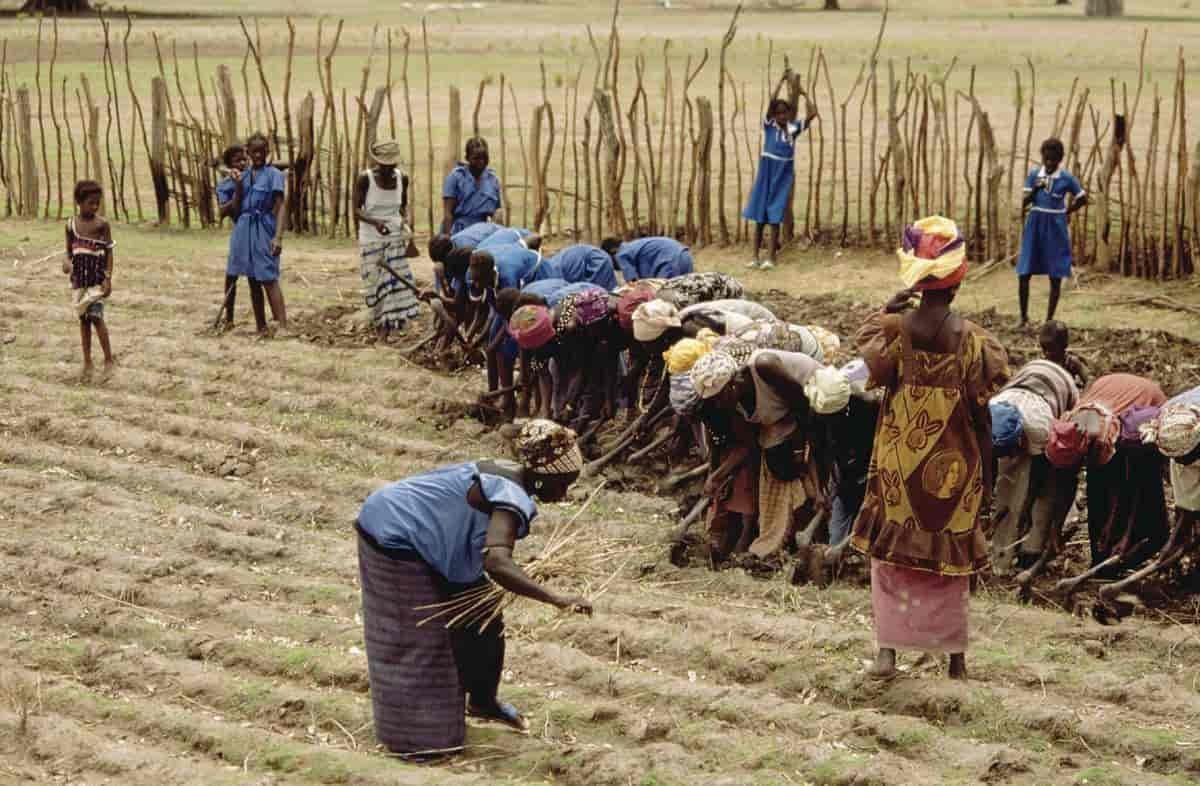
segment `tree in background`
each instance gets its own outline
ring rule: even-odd
[[[1105,17],[1116,17],[1123,16],[1124,8],[1124,0],[1087,0],[1085,8],[1085,14],[1090,17],[1092,16]]]
[[[47,13],[55,11],[60,15],[90,13],[92,9],[89,0],[26,0],[21,9],[21,13]]]

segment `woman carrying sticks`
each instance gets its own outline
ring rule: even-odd
[[[360,272],[363,281],[365,302],[372,315],[372,323],[381,339],[386,340],[392,330],[400,331],[420,313],[413,276],[408,261],[412,234],[404,219],[407,208],[408,178],[397,171],[401,147],[396,141],[379,141],[372,145],[369,152],[374,167],[362,173],[355,186],[354,200],[361,260]]]
[[[949,653],[949,677],[965,680],[970,576],[987,564],[987,546],[982,525],[989,508],[992,468],[989,399],[1008,378],[1007,356],[1000,344],[984,330],[957,315],[950,307],[967,269],[964,242],[952,220],[933,216],[905,229],[900,274],[906,287],[861,327],[856,341],[870,372],[869,386],[884,388],[864,503],[853,529],[851,546],[870,557],[872,596],[879,652],[867,676],[883,680],[895,676],[897,648]],[[920,305],[912,309],[911,299],[920,292]]]
[[[429,608],[444,604],[464,589],[485,597],[488,578],[507,591],[589,616],[593,608],[587,599],[560,595],[532,581],[511,559],[515,542],[527,535],[538,511],[533,496],[549,502],[562,499],[579,474],[583,460],[573,432],[549,421],[533,420],[522,429],[516,442],[520,463],[486,459],[443,467],[385,486],[366,499],[356,522],[365,637],[376,736],[390,750],[401,755],[432,756],[461,750],[465,738],[464,699],[469,714],[525,729],[525,720],[513,706],[496,698],[505,654],[504,624],[491,602],[474,609],[468,604],[450,625],[429,618],[438,615]]]

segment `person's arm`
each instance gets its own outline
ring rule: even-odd
[[[1071,202],[1067,209],[1067,215],[1069,216],[1089,204],[1089,199],[1087,193],[1074,175],[1067,173],[1070,178],[1069,186],[1072,197]]]
[[[804,392],[804,386],[788,374],[779,358],[772,354],[759,354],[754,361],[754,366],[760,377],[775,390],[779,392],[784,400],[793,402],[793,409],[803,402],[807,410],[807,397]]]
[[[454,216],[457,206],[457,198],[450,196],[443,196],[444,217],[441,229],[442,234],[450,235],[454,222]]]
[[[1036,170],[1032,170],[1027,176],[1023,191],[1023,198],[1022,207],[1023,211],[1032,205],[1036,194],[1036,190],[1040,187]]]
[[[281,190],[275,190],[273,195],[274,199],[273,209],[276,227],[274,237],[272,241],[272,256],[278,256],[282,251],[282,243],[286,225],[285,202],[285,195],[281,185]],[[281,173],[278,179],[283,180]]]
[[[220,216],[235,219],[240,215],[243,195],[243,189],[241,173],[235,169],[231,176],[234,186],[233,194],[230,200],[220,206]]]
[[[784,85],[785,85],[792,75],[790,67],[785,67],[784,71],[779,81],[775,87],[771,95],[771,102],[777,99]]]
[[[105,278],[102,287],[102,291],[105,297],[111,295],[114,264],[114,259],[111,228],[107,222],[103,222],[101,229],[101,235],[107,243],[105,250]]]
[[[61,269],[64,274],[70,275],[72,271],[72,233],[69,225],[65,227],[65,257],[62,263]]]
[[[509,510],[495,509],[490,517],[485,545],[484,568],[490,578],[503,588],[513,593],[566,610],[591,615],[593,610],[591,603],[583,597],[559,595],[531,579],[511,558],[520,522],[516,515]]]
[[[539,406],[538,417],[550,419],[552,415],[554,386],[548,363],[543,363],[537,373],[537,383],[540,397]]]

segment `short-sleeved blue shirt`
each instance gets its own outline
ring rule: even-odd
[[[487,250],[496,246],[515,244],[523,244],[524,239],[531,234],[528,230],[519,228],[502,227],[475,246],[477,250]]]
[[[610,291],[617,288],[618,284],[611,257],[601,248],[586,244],[575,244],[567,247],[545,261],[543,265],[549,268],[547,277],[561,278],[571,283],[582,282],[591,283]]]
[[[226,177],[216,184],[215,189],[218,205],[223,205],[229,203],[233,199],[236,192],[236,181],[231,177]]]
[[[488,238],[503,228],[501,225],[484,221],[480,221],[450,236],[451,242],[454,248],[458,249],[465,248],[476,248]]]
[[[489,168],[484,171],[477,182],[466,163],[459,163],[444,180],[443,191],[443,198],[454,198],[456,202],[451,233],[457,233],[477,223],[487,221],[501,206],[501,184],[494,171]]]
[[[764,139],[762,153],[770,158],[789,160],[794,157],[794,147],[796,138],[807,128],[804,120],[800,119],[787,123],[785,128],[781,128],[775,123],[773,118],[766,118],[764,122]]]
[[[467,502],[468,491],[478,480],[484,498],[495,508],[509,511],[519,518],[517,538],[525,538],[537,513],[536,503],[520,485],[507,478],[481,472],[477,463],[471,462],[442,467],[387,485],[371,494],[362,506],[358,518],[358,526],[384,548],[410,550],[452,583],[471,583],[483,575],[483,554],[490,517]]]
[[[618,265],[627,282],[647,278],[670,279],[691,273],[694,269],[694,264],[688,248],[674,239],[666,237],[647,237],[621,244],[616,255]]]

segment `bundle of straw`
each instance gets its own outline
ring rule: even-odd
[[[555,526],[548,536],[542,551],[523,570],[534,582],[541,583],[567,576],[584,579],[585,594],[590,602],[604,593],[625,565],[640,549],[622,544],[618,541],[599,537],[594,530],[573,526],[607,482],[602,480],[570,519]],[[501,587],[489,578],[443,602],[416,607],[416,611],[433,611],[431,615],[419,621],[418,626],[442,619],[446,628],[478,626],[481,631],[499,617],[501,613],[520,597]],[[614,571],[608,572],[604,569],[623,554],[625,558]],[[606,574],[606,578],[592,591],[591,577]]]

